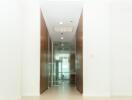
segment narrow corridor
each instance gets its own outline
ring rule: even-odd
[[[41,95],[42,96],[36,97],[23,97],[23,99],[21,100],[83,100],[83,98],[80,93],[76,90],[75,86],[70,86],[66,83],[62,83],[64,84],[60,86],[55,86],[50,88]]]

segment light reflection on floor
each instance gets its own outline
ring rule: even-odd
[[[55,86],[51,88],[50,88],[44,93],[40,96],[38,97],[24,97],[20,100],[132,100],[132,97],[85,97],[80,94],[76,89],[75,86],[71,85],[70,85],[63,83],[63,85],[59,86]]]

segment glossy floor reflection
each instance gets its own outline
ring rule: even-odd
[[[84,97],[78,92],[74,86],[62,85],[64,86],[55,86],[51,88],[50,88],[44,93],[40,96],[38,97],[24,97],[20,100],[132,100],[132,97]]]

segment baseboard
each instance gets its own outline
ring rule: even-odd
[[[90,97],[111,97],[110,93],[83,93],[83,96]]]
[[[21,97],[0,97],[0,100],[21,100]]]
[[[23,93],[22,97],[23,96],[40,96],[40,93]]]
[[[112,93],[112,96],[132,96],[132,93]]]

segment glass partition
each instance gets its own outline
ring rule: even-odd
[[[70,78],[70,69],[69,58],[69,54],[59,54],[58,56],[57,54],[57,59],[55,59],[55,63],[53,67],[53,72],[52,70],[53,74],[53,85],[60,85],[64,82],[69,82]]]

